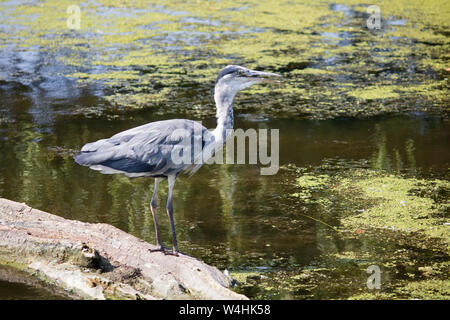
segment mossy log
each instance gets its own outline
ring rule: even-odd
[[[160,252],[149,252],[156,247],[148,243],[107,224],[95,224],[66,219],[30,207],[24,204],[0,198],[0,264],[8,265],[29,273],[52,286],[62,288],[71,297],[90,299],[246,299],[246,297],[229,290],[232,279],[217,269],[182,253],[178,256],[166,255]]]

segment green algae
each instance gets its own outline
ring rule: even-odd
[[[278,268],[263,270],[253,268],[232,271],[239,278],[236,290],[253,298],[288,299],[327,299],[339,297],[339,299],[449,299],[450,235],[448,221],[448,196],[450,185],[446,179],[421,179],[401,174],[390,174],[382,170],[362,169],[359,163],[338,163],[326,162],[320,166],[312,168],[298,168],[292,165],[282,167],[282,171],[294,174],[292,179],[293,191],[290,196],[296,204],[291,205],[290,210],[308,213],[312,217],[323,219],[342,231],[337,233],[316,220],[317,231],[320,235],[320,253],[315,260],[307,265],[292,264],[287,257],[278,257]],[[369,289],[366,284],[368,279],[367,267],[377,265],[381,270],[381,289]]]
[[[447,38],[449,5],[439,1],[402,1],[398,2],[382,1],[377,2],[382,14],[382,30],[369,30],[365,25],[367,5],[360,1],[346,0],[337,8],[331,0],[318,3],[303,1],[167,1],[162,4],[156,1],[101,1],[81,5],[81,29],[68,30],[66,9],[72,2],[63,0],[57,0],[8,7],[9,12],[3,24],[16,26],[1,43],[14,43],[20,51],[34,46],[52,55],[59,61],[74,68],[60,73],[79,80],[80,85],[100,83],[107,88],[104,107],[135,109],[149,108],[158,109],[169,107],[172,112],[198,112],[182,98],[188,90],[179,85],[188,79],[195,84],[189,89],[208,98],[203,100],[200,115],[209,115],[212,101],[208,97],[216,74],[226,64],[243,64],[249,67],[279,72],[286,78],[282,85],[253,88],[235,105],[238,110],[247,111],[255,109],[261,100],[267,102],[258,112],[275,117],[287,117],[296,116],[322,119],[346,116],[363,117],[385,113],[417,111],[445,112],[447,108],[448,74],[449,43]],[[248,98],[252,93],[261,96],[256,101]]]
[[[292,196],[300,199],[306,203],[310,203],[314,200],[319,202],[319,199],[313,199],[313,195],[325,187],[330,184],[329,176],[325,175],[320,175],[316,176],[308,174],[306,174],[296,179],[295,184],[299,187],[299,192],[293,193]]]
[[[396,88],[392,86],[384,86],[382,87],[372,87],[361,89],[354,90],[349,92],[349,95],[355,97],[359,99],[368,100],[381,99],[398,98],[399,94],[395,91]]]
[[[448,194],[450,187],[450,182],[443,180],[424,180],[391,175],[380,176],[372,172],[362,171],[353,172],[353,177],[342,179],[337,186],[336,191],[345,194],[352,194],[354,201],[364,203],[360,207],[361,213],[349,216],[341,220],[345,228],[388,228],[404,232],[420,232],[428,237],[441,239],[450,245],[450,235],[448,223],[448,218],[445,213],[449,208],[448,203],[442,202],[438,194]]]
[[[406,295],[411,296],[417,299],[430,299],[437,300],[435,299],[444,300],[442,299],[449,300],[450,298],[450,280],[425,280],[423,281],[419,281],[406,284],[406,286],[402,288],[398,289],[398,293]]]
[[[389,174],[378,171],[357,169],[337,176],[334,181],[336,187],[331,191],[342,199],[341,205],[345,208],[341,214],[341,227],[351,233],[355,232],[360,237],[374,237],[379,243],[380,248],[375,248],[365,252],[356,251],[341,253],[335,256],[341,264],[343,258],[353,262],[360,267],[366,267],[373,264],[382,266],[384,272],[389,274],[390,280],[384,283],[384,290],[380,292],[355,293],[350,299],[392,299],[396,298],[433,299],[448,299],[449,273],[450,234],[448,223],[448,194],[450,187],[449,181],[437,179],[421,179]],[[384,247],[382,242],[391,243]],[[392,251],[392,246],[398,247]],[[384,241],[379,240],[384,236]]]
[[[246,284],[252,281],[250,280],[253,279],[258,278],[262,275],[260,273],[252,271],[234,271],[236,272],[231,272],[230,275],[233,279],[237,281],[238,285],[241,284]]]

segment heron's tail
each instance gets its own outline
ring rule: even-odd
[[[90,166],[100,164],[111,158],[113,156],[114,152],[113,150],[105,152],[86,151],[82,151],[75,155],[74,158],[75,162],[79,164],[80,165],[86,166]]]
[[[92,165],[92,161],[90,161],[90,159],[89,154],[88,154],[85,152],[80,152],[74,156],[74,159],[76,163],[80,165],[87,166]]]

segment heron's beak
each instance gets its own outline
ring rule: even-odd
[[[255,71],[252,70],[249,75],[250,78],[255,78],[259,79],[263,82],[269,82],[280,81],[282,77],[278,74],[272,73],[267,72]]]

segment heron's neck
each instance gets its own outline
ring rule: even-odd
[[[219,139],[224,142],[226,141],[232,128],[234,124],[233,111],[232,105],[235,94],[235,92],[231,92],[228,90],[222,90],[216,87],[215,90],[215,95],[214,95],[216,106],[217,112],[216,110],[217,126],[214,131],[214,135]]]

